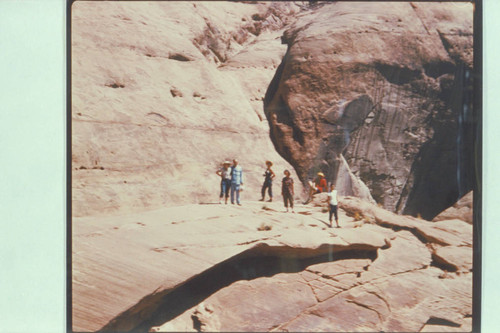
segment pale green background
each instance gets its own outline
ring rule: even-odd
[[[66,171],[65,48],[65,0],[0,0],[0,219],[1,223],[0,242],[0,332],[48,332],[65,332],[65,229]],[[500,149],[496,144],[500,142],[499,100],[500,89],[500,69],[495,65],[499,56],[500,16],[500,1],[488,0],[484,2],[485,25],[484,30],[484,49],[487,56],[484,62],[484,142],[483,153],[484,167],[483,260],[483,286],[486,290],[483,295],[483,332],[496,332],[500,326],[500,270],[499,265],[500,249],[499,228],[496,224],[500,213],[500,178],[495,175],[500,169]]]
[[[28,1],[0,0],[0,219],[1,223],[0,238],[0,332],[63,332],[65,328],[65,201],[66,194],[65,165],[66,134],[65,116],[65,2],[60,0],[38,0]]]

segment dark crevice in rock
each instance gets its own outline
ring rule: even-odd
[[[449,320],[442,318],[435,317],[431,317],[426,323],[425,325],[435,325],[453,327],[461,327],[461,325],[453,322]]]
[[[123,88],[126,86],[124,85],[119,83],[113,82],[115,83],[107,84],[105,86],[113,88]]]
[[[376,68],[385,79],[391,83],[395,84],[400,85],[408,83],[413,80],[421,77],[421,71],[417,70],[413,70],[409,68],[405,67],[401,67],[396,65],[392,65],[383,63],[376,63],[375,66]]]
[[[185,62],[191,61],[193,60],[188,57],[181,54],[176,53],[169,55],[169,57],[167,58],[174,60]]]
[[[170,88],[170,92],[173,98],[174,97],[181,97],[183,96],[182,92],[181,92],[177,89],[176,88],[172,88],[171,90]]]
[[[434,253],[432,253],[432,261],[430,265],[434,267],[440,268],[441,270],[449,272],[457,272],[458,268],[450,263],[449,263],[438,256]]]
[[[85,167],[87,166],[81,166],[78,168],[76,169],[85,170],[105,170],[105,168],[101,166]]]
[[[386,244],[379,249],[384,250],[391,248],[391,244],[386,238]]]
[[[153,293],[145,297],[132,307],[116,317],[103,327],[100,332],[118,331],[123,332],[147,332],[151,327],[161,325],[173,319],[204,300],[219,290],[239,280],[250,280],[262,277],[268,277],[281,273],[295,273],[303,271],[310,265],[326,262],[349,259],[369,259],[373,261],[377,258],[377,249],[366,245],[353,245],[346,247],[324,244],[315,249],[303,249],[286,246],[270,246],[266,244],[258,244],[252,248],[222,262],[199,274],[173,288]]]
[[[257,21],[261,21],[265,20],[265,18],[261,16],[261,15],[257,13],[258,14],[253,14],[252,16],[252,20]]]
[[[435,78],[437,78],[445,74],[451,74],[455,72],[455,65],[452,63],[448,61],[435,61],[423,65],[424,69],[426,75]]]
[[[433,117],[431,125],[434,131],[433,137],[422,146],[413,164],[403,193],[408,193],[406,198],[399,199],[406,204],[401,213],[416,216],[420,214],[425,220],[431,220],[438,214],[454,204],[457,200],[475,187],[477,183],[476,179],[474,159],[474,130],[476,126],[474,118],[473,101],[473,79],[471,69],[462,63],[456,66],[453,81],[446,85],[449,92],[444,94],[449,98],[443,101],[442,105],[435,105],[436,113]]]
[[[157,117],[163,121],[167,121],[167,119],[162,115],[156,112],[149,112],[149,113],[145,115],[148,116]]]
[[[397,226],[389,223],[385,223],[377,220],[376,224],[382,227],[389,228],[396,232],[403,230],[405,230],[411,232],[418,240],[424,244],[430,243],[429,242],[429,241],[426,237],[426,236],[421,233],[418,229],[411,227],[407,227]],[[439,244],[444,245],[438,242],[436,242]]]

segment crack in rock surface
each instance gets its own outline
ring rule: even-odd
[[[470,194],[445,214],[436,215],[469,191],[475,180],[471,165],[472,6],[441,3],[243,2],[78,2],[72,8],[72,301],[73,331],[232,331],[236,330],[341,331],[426,331],[438,328],[465,330],[472,326],[472,207]],[[296,205],[297,214],[284,214],[278,193],[274,203],[253,203],[252,193],[260,194],[263,162],[272,159],[274,171],[290,170],[296,182],[297,202],[301,201],[302,184],[322,170],[330,181],[336,181],[340,193],[360,198],[342,197],[339,204],[340,229],[330,229],[318,195],[314,198],[319,207]],[[218,205],[218,180],[213,173],[222,161],[238,156],[246,174],[242,207]],[[436,222],[395,214],[374,205],[375,201],[393,211],[431,219],[436,216]],[[272,230],[258,231],[263,223]],[[195,183],[189,175],[201,175]]]

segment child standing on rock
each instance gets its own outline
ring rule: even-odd
[[[338,228],[340,227],[338,221],[338,203],[337,190],[335,190],[335,185],[331,184],[330,188],[330,192],[328,192],[328,199],[327,199],[329,207],[329,217],[330,227],[332,227],[332,214],[333,216],[334,214],[337,227]]]
[[[295,213],[293,209],[294,205],[294,198],[293,200],[294,192],[294,184],[293,180],[290,176],[290,172],[287,170],[284,171],[285,176],[282,180],[282,195],[284,200],[284,204],[286,209],[286,212],[288,212],[288,206],[289,204],[293,214],[294,213]]]
[[[272,181],[274,177],[275,179],[275,174],[270,167],[274,164],[270,161],[266,161],[266,163],[267,169],[266,169],[264,174],[263,175],[265,178],[261,191],[262,197],[259,201],[264,201],[265,199],[265,192],[267,188],[270,199],[268,201],[268,202],[272,202],[273,195],[272,192]]]

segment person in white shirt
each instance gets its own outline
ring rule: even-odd
[[[231,186],[231,162],[227,161],[225,161],[222,168],[215,173],[221,177],[221,187],[219,203],[221,204],[222,203],[222,199],[225,195],[225,204],[227,204],[228,199],[229,195],[229,191]]]
[[[337,227],[338,228],[340,227],[338,221],[338,203],[337,190],[335,190],[335,185],[331,184],[330,188],[330,192],[328,192],[328,199],[327,199],[329,207],[329,217],[330,227],[332,227],[332,214],[333,216],[334,214]]]

